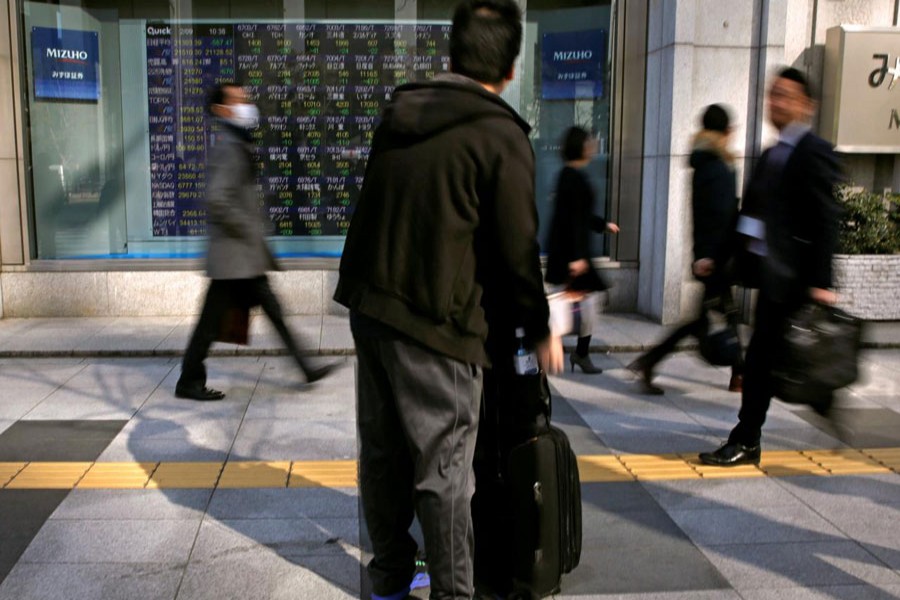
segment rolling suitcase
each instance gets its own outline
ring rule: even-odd
[[[475,580],[510,598],[541,598],[559,591],[561,576],[578,566],[581,549],[581,509],[580,484],[575,456],[563,431],[550,425],[550,407],[549,388],[544,374],[532,376],[519,376],[499,382],[492,376],[486,377],[485,398],[475,462],[476,490],[472,505],[476,547],[475,556]]]
[[[580,560],[582,531],[581,526],[581,495],[577,463],[564,431],[550,425],[546,431],[514,448],[509,453],[507,476],[514,528],[512,545],[513,559],[513,588],[525,597],[540,598],[559,592],[562,575],[574,569]]]

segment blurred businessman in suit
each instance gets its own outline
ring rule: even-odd
[[[772,370],[785,333],[789,315],[809,301],[832,304],[837,300],[832,288],[832,258],[837,240],[840,209],[833,194],[840,170],[832,146],[811,132],[809,124],[815,105],[806,76],[796,69],[784,67],[777,75],[768,91],[767,104],[770,120],[779,132],[778,143],[763,154],[755,168],[745,194],[738,230],[744,240],[744,283],[759,288],[755,328],[747,353],[739,422],[730,434],[727,443],[715,451],[699,454],[703,463],[721,466],[759,463],[761,431],[773,395]],[[830,394],[812,407],[821,414],[828,415],[833,401]]]

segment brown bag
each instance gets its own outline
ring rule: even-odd
[[[249,329],[250,311],[249,306],[231,306],[225,310],[216,341],[244,345],[249,345]]]

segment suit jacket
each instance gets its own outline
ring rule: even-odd
[[[265,239],[265,232],[270,223],[262,212],[256,186],[256,175],[252,160],[252,146],[239,129],[220,120],[216,120],[207,157],[206,188],[206,203],[209,244],[207,259],[207,275],[213,279],[249,279],[264,275],[266,271],[277,269],[277,265]]]
[[[742,213],[759,218],[765,223],[765,243],[768,254],[758,262],[758,277],[760,292],[774,302],[782,304],[798,304],[808,298],[808,288],[832,288],[832,260],[837,242],[841,210],[835,198],[834,191],[840,172],[836,157],[830,144],[811,133],[807,133],[799,141],[783,165],[772,164],[772,148],[766,151],[755,168],[747,188]]]

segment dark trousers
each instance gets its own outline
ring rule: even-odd
[[[785,305],[773,302],[761,293],[757,301],[754,331],[747,350],[741,407],[739,414],[739,422],[729,435],[729,443],[738,443],[748,446],[758,445],[761,438],[761,431],[773,394],[772,370],[778,355],[791,309]]]
[[[677,343],[686,337],[691,336],[699,338],[707,333],[709,327],[708,309],[714,309],[724,314],[730,326],[737,330],[739,323],[739,315],[734,303],[731,291],[729,287],[716,289],[706,285],[703,302],[698,318],[680,326],[661,342],[642,356],[641,361],[651,368],[675,350]],[[739,354],[738,361],[732,367],[733,374],[742,374],[744,370],[744,358]]]
[[[269,284],[265,275],[251,279],[223,280],[211,280],[200,316],[186,350],[178,383],[178,387],[205,387],[207,377],[204,363],[210,347],[218,335],[226,312],[232,306],[252,306],[259,305],[270,320],[290,353],[304,374],[308,374],[309,369],[295,338],[285,324],[281,307]]]
[[[473,459],[482,389],[482,369],[433,352],[398,333],[389,333],[372,326],[368,319],[350,316],[357,355],[357,410],[360,447],[360,489],[363,511],[375,555],[368,567],[374,593],[387,596],[407,588],[414,574],[417,545],[409,531],[415,514],[422,526],[431,582],[431,600],[467,600],[473,597],[473,537],[470,504],[474,490]]]

